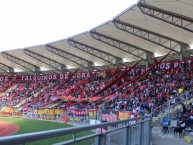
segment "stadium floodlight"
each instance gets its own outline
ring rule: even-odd
[[[96,62],[94,62],[94,65],[97,66],[103,66],[104,64]]]
[[[127,59],[129,58],[124,58],[122,59],[124,63],[128,62],[135,61],[135,60],[131,58]]]
[[[22,70],[18,68],[14,68],[14,71],[17,72],[22,72]]]
[[[41,71],[47,71],[51,69],[48,68],[40,67]]]
[[[188,45],[190,46],[190,49],[193,49],[193,44]]]
[[[77,68],[71,65],[67,65],[65,66],[69,69],[72,69]]]
[[[155,54],[154,52],[154,56],[157,57],[163,56],[163,55],[156,52]]]
[[[123,62],[127,62],[129,61],[125,58],[123,58]]]

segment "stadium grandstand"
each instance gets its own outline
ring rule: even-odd
[[[88,125],[90,120],[94,124],[106,122],[112,127],[114,122],[138,118],[135,120],[129,120],[129,126],[136,125],[139,121],[146,125],[145,118],[151,116],[152,123],[147,125],[142,129],[138,128],[139,134],[139,142],[132,137],[122,142],[110,141],[110,144],[106,139],[104,142],[95,140],[95,144],[106,145],[142,144],[147,145],[153,144],[154,145],[169,144],[184,145],[193,143],[193,106],[192,102],[193,98],[193,0],[140,0],[138,3],[130,7],[110,20],[86,32],[61,40],[27,48],[20,49],[1,52],[0,57],[0,120],[5,117],[20,118],[31,118],[41,120],[48,120],[67,123],[80,126],[84,125]],[[23,144],[29,141],[37,141],[26,135],[23,143],[13,136],[3,137],[1,144],[5,144],[12,140],[19,144]],[[182,127],[183,138],[177,138],[173,136],[173,131],[177,129],[178,136]],[[145,128],[152,134],[152,138],[148,136],[144,137],[140,140],[141,136],[145,133],[143,129]],[[164,126],[164,118],[168,118],[168,124]],[[108,129],[102,126],[106,133]],[[151,131],[147,127],[153,127]],[[181,126],[184,122],[186,126]],[[80,128],[84,131],[87,129]],[[121,136],[118,140],[122,140]]]

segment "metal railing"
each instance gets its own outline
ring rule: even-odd
[[[0,145],[25,145],[28,143],[36,141],[40,141],[40,140],[62,136],[72,135],[72,139],[62,142],[54,144],[57,145],[76,145],[74,144],[81,145],[79,144],[88,145],[150,145],[151,139],[151,116],[143,116],[145,117],[136,118],[125,120],[110,122],[91,125],[79,127],[73,127],[64,129],[60,129],[37,132],[19,135],[15,135],[6,137],[1,137],[0,141]],[[78,133],[86,131],[90,131],[91,130],[99,130],[94,133],[86,136],[80,137],[78,137]],[[87,140],[92,139],[91,142]],[[106,131],[103,130],[105,127]]]

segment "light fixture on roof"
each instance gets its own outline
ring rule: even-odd
[[[51,69],[49,69],[44,67],[40,67],[41,71],[47,71]]]
[[[67,69],[72,69],[76,67],[70,65],[66,65]]]
[[[190,49],[193,49],[193,44],[188,45],[190,46]]]
[[[14,68],[14,72],[22,72],[22,70],[17,68]]]
[[[135,61],[136,60],[130,57],[128,58],[122,58],[123,63]]]
[[[94,62],[94,66],[103,66],[104,64],[96,62]]]
[[[125,58],[121,59],[124,61],[122,62],[129,62],[129,60]]]
[[[156,52],[154,54],[155,57],[158,57],[163,56],[163,55]]]

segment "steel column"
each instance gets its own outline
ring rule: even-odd
[[[7,73],[12,74],[14,73],[14,69],[9,66],[6,65],[0,62],[0,70],[1,70],[7,74]]]
[[[132,132],[131,131],[131,127],[128,125],[126,129],[126,138],[127,136],[126,141],[126,145],[131,145],[131,136]]]
[[[187,44],[183,44],[181,45],[180,58],[181,62],[185,57],[185,52],[186,50],[190,50],[190,46]]]
[[[124,63],[122,59],[121,58],[117,58],[116,60],[117,68],[121,68],[125,65],[123,65]]]
[[[102,133],[98,136],[99,142],[98,140],[99,145],[106,145],[107,137],[107,133]],[[102,130],[101,129],[101,131],[102,131]]]

